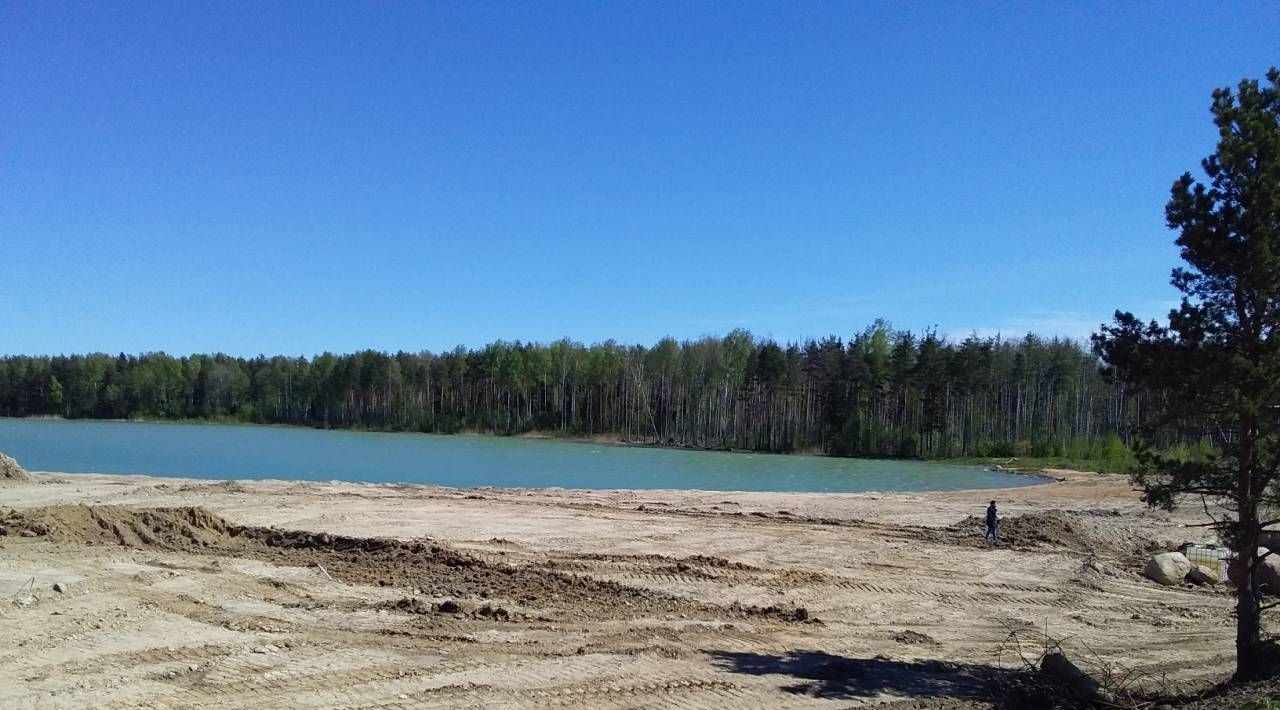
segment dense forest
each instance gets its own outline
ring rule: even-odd
[[[11,356],[0,359],[0,416],[54,416],[80,418],[212,419],[322,427],[451,433],[467,431],[507,434],[534,432],[694,447],[862,456],[945,457],[972,456],[1063,456],[1098,459],[1099,446],[1115,448],[1141,417],[1140,401],[1101,379],[1096,357],[1075,341],[1028,336],[1015,340],[973,337],[954,343],[930,331],[917,335],[879,321],[847,341],[837,337],[783,345],[742,331],[682,342],[667,338],[650,347],[605,342],[588,346],[562,339],[549,345],[499,341],[479,349],[458,348],[450,352],[322,354],[313,358],[98,354],[44,357]]]

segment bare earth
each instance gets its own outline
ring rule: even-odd
[[[1170,515],[1146,510],[1123,478],[1064,473],[1065,482],[1017,489],[952,493],[861,495],[635,491],[506,490],[269,481],[225,483],[166,478],[44,473],[0,488],[0,629],[0,708],[424,708],[711,708],[982,707],[1017,659],[1001,648],[1012,629],[1047,629],[1072,651],[1131,666],[1191,690],[1229,675],[1233,631],[1225,589],[1163,588],[1139,576],[1143,548],[1205,539],[1196,509]],[[989,548],[977,521],[990,497],[999,499],[1007,541]],[[149,509],[200,506],[214,515],[191,510],[141,512],[103,506]]]

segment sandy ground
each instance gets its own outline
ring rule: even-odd
[[[713,708],[980,707],[1017,663],[1005,646],[1011,630],[1047,629],[1075,654],[1134,667],[1166,686],[1199,688],[1229,675],[1232,649],[1231,596],[1223,589],[1163,588],[1138,576],[1143,546],[1205,539],[1196,510],[1170,514],[1145,510],[1123,478],[1067,473],[1062,483],[998,491],[861,495],[638,491],[507,490],[270,481],[225,483],[148,477],[42,473],[31,482],[0,485],[0,506],[27,515],[48,505],[201,506],[237,525],[256,526],[252,535],[183,525],[155,538],[95,513],[77,538],[50,533],[27,537],[14,527],[0,541],[0,708],[423,708]],[[999,499],[1010,541],[987,547],[974,520],[992,497]],[[397,538],[392,547],[317,537],[284,537],[263,529],[272,528],[364,538]]]

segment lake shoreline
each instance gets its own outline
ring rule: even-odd
[[[875,505],[875,517],[882,517],[898,505],[918,506],[926,501],[936,505],[936,509],[921,508],[921,516],[929,524],[941,523],[938,513],[960,500],[986,501],[992,498],[1017,505],[1024,502],[1038,508],[1051,502],[1085,498],[1099,502],[1132,500],[1137,494],[1113,475],[1056,469],[1039,484],[994,488],[912,491],[776,491],[669,488],[595,488],[499,486],[487,485],[462,486],[413,482],[375,482],[262,477],[246,478],[229,477],[211,478],[155,474],[58,471],[28,469],[29,483],[0,483],[0,490],[11,492],[19,486],[40,485],[54,499],[67,499],[66,486],[71,486],[78,493],[98,492],[93,503],[106,503],[117,494],[131,496],[145,489],[152,498],[158,490],[172,494],[233,492],[284,495],[303,492],[361,498],[405,497],[410,499],[552,501],[557,504],[589,502],[593,505],[617,506],[639,501],[662,506],[688,506],[734,504],[757,514],[775,508],[779,514],[847,518],[853,513],[843,508],[852,502],[859,511],[869,504]]]
[[[517,496],[546,495],[667,496],[698,495],[803,497],[812,496],[836,497],[859,496],[905,496],[962,495],[966,494],[999,495],[1024,490],[1107,477],[1103,474],[1066,470],[1055,470],[1043,473],[1006,473],[1039,479],[1035,484],[1004,487],[911,491],[807,491],[741,490],[686,488],[656,488],[474,485],[468,486],[406,481],[365,481],[338,479],[323,480],[282,477],[202,477],[131,472],[57,471],[26,469],[27,473],[40,482],[62,484],[99,477],[143,485],[158,483],[188,486],[303,486],[324,485],[402,490],[421,490],[425,492],[468,494],[479,492]]]

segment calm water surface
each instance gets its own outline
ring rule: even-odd
[[[211,479],[261,478],[415,483],[467,487],[661,488],[716,490],[838,492],[951,490],[1031,485],[1044,479],[986,471],[980,468],[915,462],[692,451],[609,446],[491,437],[325,431],[276,427],[46,420],[0,419],[0,448],[29,470],[165,475]]]

